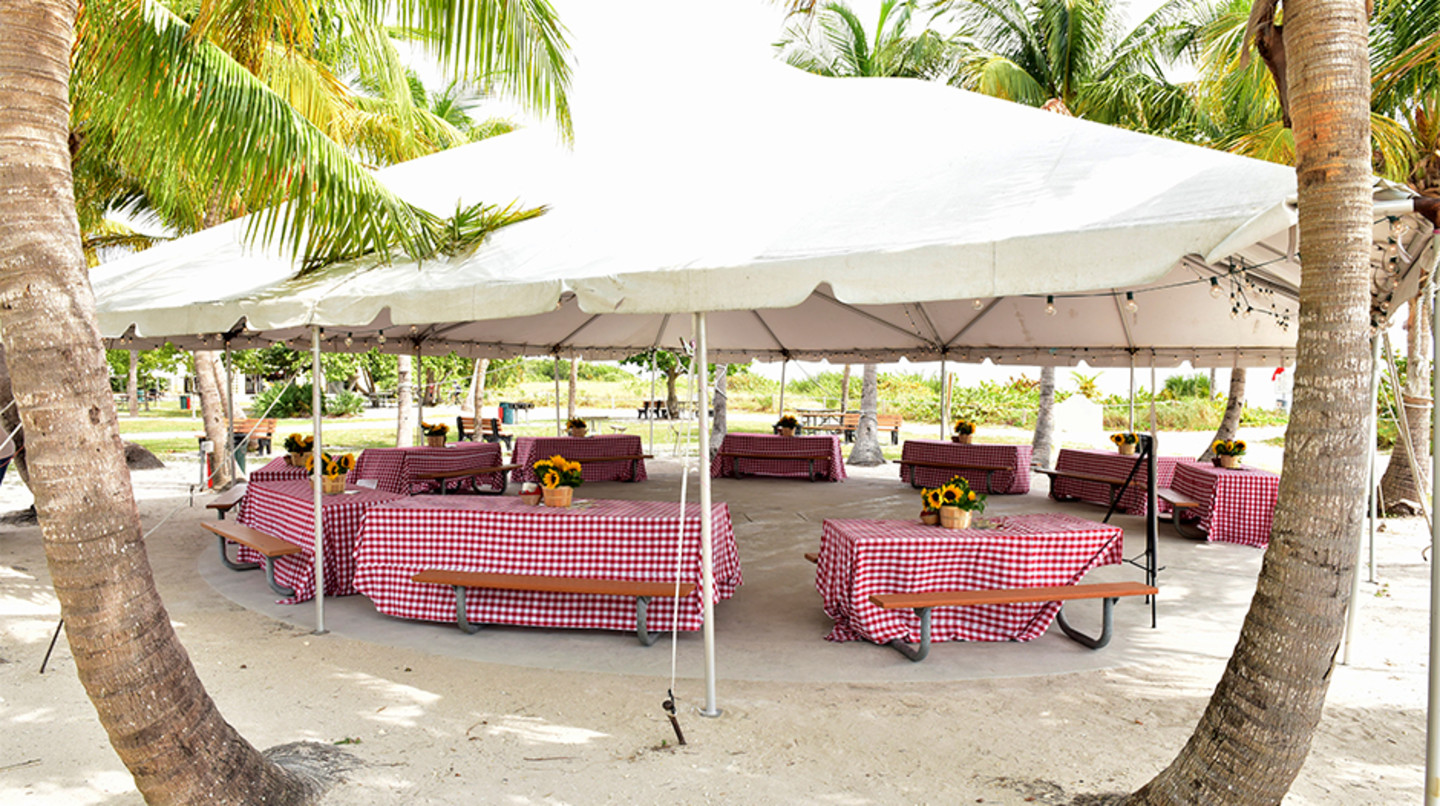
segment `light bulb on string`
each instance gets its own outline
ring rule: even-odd
[[[1133,292],[1126,292],[1126,300],[1125,307],[1129,312],[1134,313],[1138,311],[1138,306],[1135,301]]]
[[[386,338],[383,332],[377,335],[377,343],[382,345],[386,342]]]
[[[1242,317],[1246,319],[1250,319],[1253,308],[1247,305],[1242,313]]]
[[[1047,295],[1046,300],[1046,306],[1045,311],[1046,315],[1053,316],[1056,312],[1053,295]]]
[[[973,302],[973,307],[975,310],[979,310],[983,308],[983,303],[981,299],[977,298]]]
[[[1210,277],[1210,296],[1217,299],[1221,297],[1223,291],[1216,277]]]
[[[353,346],[353,336],[347,333],[344,344],[348,347]]]

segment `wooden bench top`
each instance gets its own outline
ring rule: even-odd
[[[738,452],[722,449],[717,455],[735,458],[773,459],[816,460],[827,460],[833,457],[830,452],[819,454],[783,454]]]
[[[1156,491],[1157,498],[1168,502],[1172,507],[1182,509],[1197,508],[1201,506],[1200,502],[1183,495],[1170,488],[1161,488]]]
[[[1074,585],[984,590],[961,590],[912,593],[876,594],[869,597],[872,604],[885,609],[911,609],[950,606],[965,606],[1059,601],[1106,598],[1139,595],[1153,595],[1159,592],[1157,588],[1137,582],[1117,582]]]
[[[206,529],[225,539],[245,545],[265,556],[270,558],[300,553],[301,547],[245,525],[228,521],[207,522],[200,524]]]
[[[218,495],[206,504],[205,508],[227,512],[242,500],[246,492],[246,485],[238,484]]]
[[[589,462],[626,461],[634,461],[652,459],[655,457],[650,454],[635,454],[631,455],[624,455],[593,457],[585,457],[576,460],[583,464]]]
[[[1108,484],[1113,487],[1126,486],[1144,486],[1146,482],[1142,479],[1134,479],[1128,480],[1084,473],[1037,467],[1031,468],[1034,472],[1046,475],[1052,478],[1062,478]]]
[[[411,578],[413,582],[475,588],[621,596],[668,597],[677,595],[677,586],[673,583],[614,580],[536,575],[471,572],[437,569],[424,569]],[[695,583],[681,583],[678,587],[678,596],[689,596],[695,589]]]
[[[415,478],[419,480],[434,480],[460,478],[474,476],[513,471],[522,468],[517,464],[504,464],[504,465],[484,467],[468,468],[430,473],[416,474]]]
[[[808,552],[804,554],[806,560],[814,564],[818,564],[819,555],[818,552]]]
[[[985,465],[976,463],[942,462],[902,459],[893,460],[898,464],[922,467],[950,469],[961,469],[980,470],[989,472],[1008,471],[1015,470],[1014,466],[1002,465]]]

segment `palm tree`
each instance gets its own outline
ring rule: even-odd
[[[897,77],[930,78],[944,77],[944,72],[949,63],[951,44],[937,32],[926,30],[917,35],[910,35],[912,4],[899,0],[882,0],[873,38],[852,9],[842,1],[822,4],[817,19],[790,26],[776,46],[787,63],[811,73],[831,77]]]
[[[1290,65],[1290,109],[1294,127],[1299,185],[1299,224],[1308,270],[1301,290],[1294,409],[1287,432],[1285,465],[1272,533],[1253,600],[1232,658],[1188,744],[1167,769],[1126,801],[1141,804],[1212,803],[1271,804],[1280,802],[1302,765],[1322,709],[1342,631],[1365,501],[1367,418],[1374,415],[1366,372],[1371,303],[1369,254],[1372,222],[1369,74],[1365,21],[1356,4],[1330,0],[1294,0],[1286,5],[1286,40]]]
[[[88,283],[73,192],[71,142],[125,156],[163,192],[167,179],[203,178],[201,196],[256,209],[287,199],[289,203],[259,215],[256,232],[282,234],[297,252],[316,260],[357,251],[427,247],[425,219],[385,193],[354,160],[235,62],[158,5],[87,2],[72,84],[71,63],[79,6],[74,0],[0,0],[0,109],[0,251],[0,296],[7,311],[0,332],[27,440],[30,472],[51,573],[78,673],[116,749],[147,801],[298,804],[312,799],[315,786],[267,761],[220,716],[181,647],[154,587],[123,455]],[[399,8],[398,22],[444,31],[442,52],[479,71],[513,71],[527,98],[543,105],[563,105],[563,46],[549,5],[482,3],[442,27],[449,5]],[[75,101],[77,126],[70,117],[72,87],[90,87],[97,95]],[[200,17],[250,9],[202,4]],[[148,141],[151,156],[135,144]]]

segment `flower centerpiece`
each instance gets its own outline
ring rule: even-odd
[[[957,419],[954,424],[952,441],[961,444],[971,444],[975,430],[975,422],[964,419]]]
[[[535,462],[533,466],[534,473],[542,488],[545,506],[562,507],[569,507],[573,498],[573,490],[583,483],[580,463],[568,460],[558,454]]]
[[[942,505],[941,488],[925,488],[921,489],[922,509],[920,520],[924,525],[939,525],[940,509]]]
[[[345,489],[345,476],[355,467],[356,461],[353,454],[343,454],[339,456],[333,456],[329,454],[322,454],[321,475],[322,494],[334,494],[343,493]],[[314,452],[306,456],[305,465],[307,472],[314,472]]]
[[[585,437],[588,427],[586,421],[578,417],[572,417],[567,422],[567,426],[569,437]]]
[[[1119,432],[1111,435],[1110,439],[1117,447],[1119,454],[1126,455],[1134,454],[1139,441],[1137,433],[1132,432]]]
[[[431,447],[444,447],[449,426],[443,423],[432,424],[421,422],[422,431],[426,438],[427,445]]]
[[[1240,458],[1246,453],[1246,443],[1241,440],[1218,440],[1212,444],[1212,450],[1218,460],[1219,467],[1234,468],[1238,466]]]
[[[781,436],[793,436],[799,432],[800,426],[799,422],[793,415],[787,414],[779,419],[774,426],[778,431]]]
[[[312,452],[314,441],[313,436],[303,436],[297,433],[293,433],[286,437],[283,446],[288,453],[287,460],[290,465],[296,467],[309,467],[306,463],[306,456]]]
[[[969,528],[973,513],[984,512],[986,504],[986,495],[975,492],[965,478],[957,475],[944,485],[934,489],[936,502],[938,506],[940,524],[946,528],[957,529]],[[927,503],[930,498],[927,490]]]

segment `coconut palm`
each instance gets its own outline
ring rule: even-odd
[[[313,799],[316,786],[267,761],[222,718],[196,676],[155,591],[123,456],[88,284],[75,203],[71,144],[115,156],[127,182],[142,176],[158,197],[170,182],[221,209],[238,200],[245,209],[261,209],[254,232],[282,236],[297,253],[313,259],[400,246],[420,253],[435,242],[423,217],[386,193],[348,154],[240,65],[161,6],[144,3],[88,2],[82,19],[75,0],[0,0],[0,127],[0,285],[5,314],[0,330],[27,440],[30,473],[49,564],[77,671],[117,751],[150,802],[299,803]],[[538,105],[563,107],[564,67],[559,29],[547,4],[481,3],[450,19],[451,4],[404,5],[394,13],[400,24],[446,31],[441,54],[475,72],[510,72],[525,98]],[[253,6],[202,4],[197,19],[213,26]],[[358,7],[381,19],[382,6],[371,2]],[[82,86],[93,95],[75,98]]]
[[[1287,433],[1285,465],[1272,533],[1252,603],[1232,658],[1188,744],[1167,769],[1125,802],[1147,804],[1205,803],[1278,804],[1303,765],[1323,705],[1343,627],[1365,499],[1367,418],[1373,415],[1367,373],[1355,369],[1369,367],[1371,200],[1369,74],[1365,22],[1353,4],[1334,0],[1293,0],[1286,4],[1285,36],[1290,64],[1290,110],[1296,134],[1298,174],[1313,180],[1299,183],[1299,224],[1308,270],[1301,290],[1294,407]]]
[[[828,77],[888,77],[943,78],[950,62],[951,44],[940,34],[928,29],[912,35],[910,31],[913,6],[901,0],[882,0],[873,37],[854,11],[844,2],[824,3],[815,15],[789,27],[776,46],[787,63],[808,72]]]

